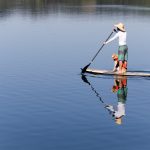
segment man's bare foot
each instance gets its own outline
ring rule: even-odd
[[[127,71],[127,69],[122,69],[122,73],[126,73]]]
[[[121,69],[121,72],[119,69],[118,74],[123,74],[124,73]]]

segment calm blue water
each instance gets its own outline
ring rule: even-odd
[[[125,5],[99,5],[95,3],[76,4],[72,5],[67,3],[40,3],[33,7],[31,4],[23,4],[18,1],[14,4],[12,3],[6,7],[0,3],[1,7],[0,18],[0,112],[0,149],[5,150],[42,150],[91,150],[106,149],[119,150],[148,150],[150,147],[149,141],[150,137],[150,132],[149,128],[150,124],[150,119],[149,106],[150,108],[149,94],[150,78],[137,78],[117,79],[118,82],[127,81],[127,92],[125,104],[125,111],[126,115],[122,117],[122,122],[120,125],[116,123],[114,118],[105,107],[106,104],[112,105],[116,111],[118,103],[117,93],[112,93],[112,88],[116,79],[111,76],[86,76],[88,82],[84,82],[81,78],[80,72],[80,68],[88,64],[103,42],[111,32],[114,24],[121,21],[125,23],[128,34],[129,58],[129,70],[150,71],[149,50],[149,39],[150,9],[149,7]],[[117,41],[106,45],[91,65],[91,67],[106,69],[111,69],[113,66],[111,58],[112,53],[117,52]]]

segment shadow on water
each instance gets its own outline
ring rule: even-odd
[[[125,77],[117,76],[119,77],[114,77],[114,84],[112,88],[112,92],[117,95],[117,106],[114,107],[113,105],[105,103],[105,102],[97,91],[94,87],[89,81],[86,76],[87,75],[81,75],[81,78],[84,83],[88,84],[93,92],[96,96],[107,111],[108,111],[112,118],[115,122],[116,124],[121,125],[122,123],[122,119],[124,115],[125,117],[125,106],[127,98],[127,94],[128,90],[127,85],[127,79],[126,75]]]

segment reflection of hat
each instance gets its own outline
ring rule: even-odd
[[[115,118],[115,123],[119,125],[123,124],[122,123],[122,118]]]
[[[125,28],[123,23],[119,23],[113,26],[115,26],[116,27],[120,29],[120,30],[125,32]]]

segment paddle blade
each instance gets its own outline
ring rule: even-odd
[[[90,65],[92,63],[90,63],[83,68],[80,69],[82,70],[81,73],[85,73],[87,69]]]

